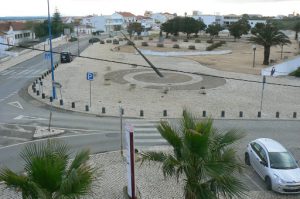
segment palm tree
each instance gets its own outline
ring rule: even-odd
[[[270,50],[271,46],[282,45],[290,44],[291,43],[288,37],[283,33],[279,31],[276,27],[269,23],[265,24],[257,24],[251,31],[254,36],[250,37],[250,39],[249,40],[255,43],[264,47],[264,58],[263,62],[264,66],[269,64]]]
[[[35,143],[27,145],[20,155],[25,162],[25,174],[18,174],[7,168],[0,170],[0,180],[5,182],[7,187],[15,188],[17,191],[21,191],[23,199],[36,199],[40,198],[47,199],[79,198],[81,196],[90,194],[91,186],[94,170],[86,163],[89,159],[89,150],[83,150],[75,155],[73,161],[69,162],[70,154],[69,149],[66,144],[53,140],[48,140],[47,142]]]
[[[219,198],[219,196],[230,197],[236,196],[241,197],[245,195],[246,187],[239,179],[237,174],[242,171],[243,164],[238,161],[236,156],[236,152],[234,148],[229,146],[244,136],[237,130],[232,130],[222,133],[213,127],[213,121],[209,119],[202,121],[198,121],[188,112],[185,109],[180,124],[180,128],[173,127],[167,122],[161,122],[157,129],[162,136],[173,147],[173,153],[157,152],[148,152],[142,153],[142,163],[146,161],[155,161],[162,164],[162,170],[165,177],[175,176],[178,180],[183,178],[184,184],[184,193],[185,199],[204,199]]]

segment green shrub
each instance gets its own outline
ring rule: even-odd
[[[154,39],[151,37],[148,38],[149,42],[150,41]]]
[[[296,70],[289,74],[291,76],[300,77],[300,67],[298,67],[297,70]]]
[[[177,38],[176,37],[172,37],[171,40],[171,41],[176,42],[177,40]]]
[[[157,43],[157,45],[155,46],[160,47],[164,47],[164,44],[162,43]]]
[[[127,45],[134,45],[134,43],[133,42],[128,40],[127,43]]]
[[[119,41],[117,39],[113,39],[113,44],[119,44]]]
[[[201,40],[199,39],[195,39],[195,43],[201,43]]]
[[[186,39],[183,39],[183,42],[188,42],[188,39],[184,38]]]
[[[104,44],[106,43],[102,40],[100,40],[100,44]]]
[[[148,43],[146,42],[142,42],[141,45],[144,46],[148,46]]]
[[[189,44],[188,49],[193,50],[195,50],[195,48],[196,50],[195,45],[190,45]]]
[[[89,38],[89,43],[95,43],[100,41],[100,39],[98,38],[91,38],[90,40]],[[76,38],[76,40],[77,40],[77,39]]]
[[[223,41],[220,41],[215,43],[214,43],[206,47],[206,50],[209,51],[210,51],[221,46],[227,42]]]
[[[67,41],[72,42],[79,40],[75,37],[72,37]]]
[[[143,40],[143,37],[142,36],[138,36],[137,39],[139,40]]]
[[[123,38],[119,38],[119,41],[123,41]]]
[[[175,44],[174,43],[173,48],[175,48],[179,49],[181,47],[177,44]]]
[[[213,43],[213,40],[209,39],[211,40],[207,40],[207,43]]]
[[[112,43],[112,40],[111,39],[107,39],[106,42],[107,43]]]

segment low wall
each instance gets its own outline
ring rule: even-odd
[[[275,68],[275,72],[273,76],[282,76],[287,75],[292,72],[295,71],[299,66],[300,68],[300,56],[299,56],[295,58],[284,62],[279,64],[268,67],[261,70],[261,75],[264,76],[271,76],[271,70],[273,66]]]

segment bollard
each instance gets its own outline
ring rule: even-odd
[[[89,111],[89,106],[87,104],[85,107],[85,111]]]
[[[37,78],[40,80],[38,81],[41,81],[41,77]]]
[[[45,93],[42,93],[42,99],[45,99]]]
[[[44,75],[43,76],[42,74],[41,79],[44,79]]]
[[[206,111],[203,111],[202,113],[202,117],[206,117]]]
[[[140,117],[143,117],[144,115],[144,111],[142,110],[140,110]]]
[[[60,99],[60,104],[62,107],[63,103],[63,99]]]
[[[105,107],[102,107],[102,114],[105,114],[106,112]]]
[[[239,113],[239,117],[242,118],[243,116],[243,112],[241,110]]]
[[[37,84],[38,83],[38,79],[36,79],[35,83]]]
[[[121,108],[121,114],[124,115],[124,110],[125,109]]]
[[[166,117],[167,115],[167,110],[163,110],[163,116]]]
[[[32,89],[36,88],[34,83],[32,86]]]
[[[35,94],[36,92],[36,88],[34,86],[33,91]]]
[[[222,118],[225,117],[225,111],[221,111],[221,116]]]
[[[75,108],[75,102],[72,102],[71,105],[72,108]]]
[[[258,118],[261,118],[261,112],[259,111],[257,115]]]
[[[293,112],[293,118],[297,118],[297,112]]]
[[[43,82],[41,80],[40,85],[43,86]]]
[[[279,112],[276,112],[276,118],[279,118]]]
[[[51,103],[52,101],[53,103],[53,97],[52,96],[49,98]]]
[[[38,89],[36,92],[37,96],[41,95],[40,94],[40,91]]]

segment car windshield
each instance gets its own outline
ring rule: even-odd
[[[270,164],[271,168],[276,169],[294,169],[298,167],[296,162],[294,158],[293,158],[289,152],[269,152]]]

